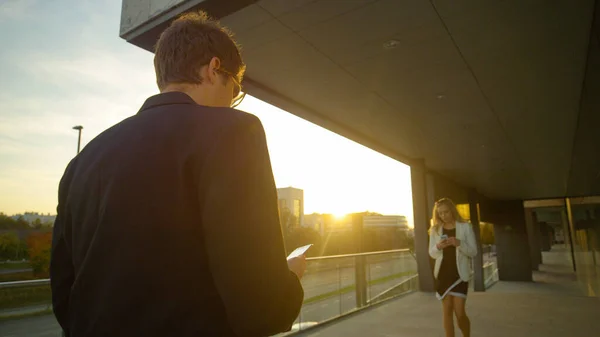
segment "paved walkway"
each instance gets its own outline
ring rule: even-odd
[[[544,294],[514,294],[489,292],[473,294],[469,297],[468,311],[472,321],[472,335],[480,337],[529,337],[533,336],[556,337],[587,337],[595,335],[600,329],[600,302],[597,298],[566,296],[560,297]],[[308,331],[300,336],[355,337],[389,337],[393,336],[430,337],[443,337],[444,333],[441,320],[441,306],[433,295],[416,293],[355,315],[320,329]]]
[[[539,272],[534,272],[534,282],[500,282],[484,293],[470,293],[468,301],[468,313],[472,321],[472,335],[480,337],[529,337],[533,336],[556,337],[587,337],[597,335],[600,330],[600,297],[591,297],[587,287],[577,280],[563,251],[559,249],[554,252],[544,253],[544,263]],[[299,336],[306,337],[338,337],[380,337],[403,336],[420,337],[444,337],[442,323],[440,302],[431,294],[415,293],[353,315],[321,328],[306,331]],[[457,328],[455,336],[461,336]]]

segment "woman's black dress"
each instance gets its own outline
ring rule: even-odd
[[[437,279],[437,298],[441,300],[449,294],[453,296],[466,298],[468,290],[468,282],[461,281],[457,266],[457,248],[453,246],[449,246],[443,249],[443,258]],[[443,229],[443,234],[445,234],[449,237],[456,237],[456,229]]]

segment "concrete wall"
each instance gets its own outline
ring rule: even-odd
[[[524,209],[527,229],[526,227],[530,251],[530,256],[533,270],[538,270],[541,263],[542,265],[541,242],[541,236],[540,225],[537,218],[535,210],[527,207],[526,209]]]
[[[456,183],[453,181],[445,177],[435,173],[428,173],[432,178],[434,187],[433,190],[434,199],[438,200],[445,197],[453,200],[457,204],[464,204],[469,203],[469,189]]]

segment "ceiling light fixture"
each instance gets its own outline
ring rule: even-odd
[[[396,48],[400,43],[400,41],[393,39],[384,43],[383,46],[384,49],[389,50]]]

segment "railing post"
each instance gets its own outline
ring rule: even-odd
[[[368,284],[366,278],[366,270],[367,266],[366,261],[366,256],[355,256],[355,273],[356,295],[356,307],[359,308],[365,306],[367,302],[367,290]]]
[[[359,308],[365,306],[367,301],[367,288],[366,271],[367,265],[365,256],[359,255],[355,257],[355,281],[356,291],[356,307]],[[352,215],[352,222],[356,253],[364,253],[363,232],[363,214],[357,213]]]

